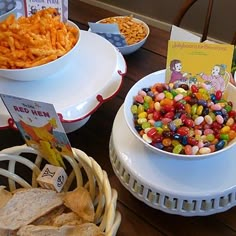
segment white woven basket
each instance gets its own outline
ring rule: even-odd
[[[62,191],[67,191],[72,188],[74,182],[75,180],[77,186],[83,186],[87,188],[92,198],[95,209],[95,222],[104,233],[108,236],[116,235],[118,229],[121,221],[121,214],[116,210],[117,196],[117,191],[111,188],[107,174],[94,159],[88,156],[82,151],[78,149],[72,148],[75,159],[65,156],[64,159],[66,164],[70,166],[71,171],[68,175],[68,178]],[[0,151],[0,177],[4,175],[7,179],[9,190],[13,191],[20,186],[26,188],[35,187],[39,186],[36,180],[44,166],[45,159],[35,150],[25,145],[8,148]],[[26,172],[22,173],[18,173],[17,168],[23,164],[26,170],[32,171],[31,178],[30,180],[26,179]],[[0,178],[0,185],[2,184]]]

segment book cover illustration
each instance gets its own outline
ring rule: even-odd
[[[224,92],[230,79],[230,75],[232,62],[233,52],[233,45],[226,44],[206,43],[193,42],[177,41],[169,40],[168,45],[166,72],[166,83],[185,83],[191,86],[193,84],[197,84],[197,85],[205,88],[211,92],[214,92],[218,90]]]
[[[2,94],[0,94],[4,104],[12,117],[14,121],[16,126],[21,133],[27,145],[32,147],[40,152],[41,155],[45,157],[50,164],[57,166],[63,166],[64,168],[63,156],[68,156],[73,157],[73,154],[70,143],[62,125],[57,114],[53,105],[51,104],[26,99]]]

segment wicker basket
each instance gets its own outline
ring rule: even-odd
[[[92,198],[95,209],[95,222],[106,235],[116,235],[118,229],[120,225],[121,219],[120,213],[116,210],[117,196],[116,190],[112,189],[109,182],[106,172],[102,169],[94,159],[86,155],[83,151],[73,148],[73,152],[75,157],[74,159],[66,156],[64,158],[65,164],[69,165],[70,173],[68,173],[68,178],[64,186],[62,191],[72,190],[74,182],[78,186],[83,186],[87,188]],[[35,150],[25,145],[8,148],[0,151],[0,177],[5,176],[10,191],[13,191],[20,186],[26,188],[35,187],[39,186],[36,180],[41,171],[44,166],[45,159]],[[30,174],[30,181],[27,181],[25,177],[27,171],[23,173],[18,173],[17,168],[21,167],[22,171],[22,164]]]

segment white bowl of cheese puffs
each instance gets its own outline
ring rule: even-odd
[[[111,17],[105,18],[99,21],[99,23],[117,23],[121,34],[125,37],[126,42],[127,46],[118,47],[120,46],[117,47],[119,50],[123,55],[127,55],[132,53],[136,51],[143,46],[143,45],[146,41],[150,32],[150,30],[147,24],[139,19],[135,18],[132,16],[113,16],[115,17]]]
[[[21,17],[17,19],[12,14],[0,23],[1,38],[0,43],[0,79],[8,79],[20,81],[29,81],[46,79],[51,77],[64,68],[70,66],[70,62],[74,60],[78,54],[80,31],[77,25],[69,21],[66,24],[61,21],[56,9],[52,8],[46,8],[29,17]]]

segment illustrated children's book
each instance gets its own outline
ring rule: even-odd
[[[169,40],[168,44],[166,82],[175,83],[186,83],[189,85],[193,84],[197,84],[203,87],[212,92],[219,90],[223,92],[227,86],[228,82],[229,82],[231,69],[234,45],[225,44],[211,43],[188,42],[184,41],[179,41]]]
[[[72,149],[67,136],[53,105],[51,104],[26,99],[2,94],[0,95],[5,105],[13,119],[18,129],[21,133],[27,145],[32,147],[40,152],[40,154],[46,158],[49,163],[56,166],[60,166],[64,167],[63,156],[73,157]]]

